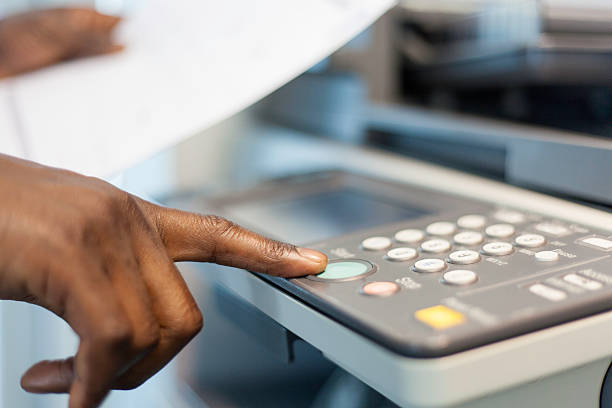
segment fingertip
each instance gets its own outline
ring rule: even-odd
[[[46,376],[41,367],[48,362],[44,361],[36,364],[32,366],[21,376],[20,383],[21,388],[27,392],[34,393],[43,393],[45,388]]]
[[[324,269],[327,263],[327,256],[323,253],[314,249],[298,247],[296,249],[299,255],[304,258],[318,267],[322,267]]]
[[[41,394],[44,393],[67,393],[71,386],[73,379],[73,358],[64,360],[48,361],[42,361],[29,368],[22,376],[20,380],[20,384],[21,388],[28,392]]]
[[[20,386],[23,390],[27,392],[34,393],[36,392],[36,388],[31,378],[31,376],[30,372],[32,368],[29,368],[21,377],[20,382]]]
[[[299,256],[291,257],[290,262],[286,267],[282,269],[280,276],[285,277],[297,277],[317,274],[323,272],[328,262],[327,256],[321,252],[308,248],[297,247],[295,253]]]

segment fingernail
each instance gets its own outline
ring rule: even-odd
[[[318,251],[311,249],[298,247],[297,251],[301,257],[308,259],[309,261],[314,262],[320,264],[326,262],[326,256],[322,253]]]

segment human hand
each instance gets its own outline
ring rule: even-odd
[[[328,259],[317,251],[299,248],[267,239],[217,216],[204,216],[161,207],[128,194],[101,180],[0,155],[0,298],[25,301],[42,306],[66,320],[79,336],[80,342],[76,356],[63,360],[40,362],[29,369],[22,378],[22,387],[27,391],[39,393],[70,393],[70,408],[96,407],[111,389],[130,389],[140,385],[164,366],[198,333],[202,326],[202,316],[184,281],[174,265],[174,261],[193,261],[212,262],[279,276],[291,277],[322,272]]]
[[[12,16],[0,21],[0,78],[6,77],[41,68],[65,60],[86,56],[111,53],[120,50],[121,46],[114,44],[111,37],[113,30],[120,20],[118,17],[104,15],[89,9],[67,8],[38,10]]]

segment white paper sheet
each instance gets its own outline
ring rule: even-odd
[[[393,4],[393,0],[240,0],[228,1],[208,0],[149,0],[140,4],[120,28],[119,40],[127,49],[120,54],[67,63],[0,83],[0,89],[10,85],[19,116],[19,136],[28,147],[27,158],[44,163],[98,176],[108,176],[133,164],[240,111],[301,73],[358,34]],[[0,151],[5,151],[8,141],[0,133]]]

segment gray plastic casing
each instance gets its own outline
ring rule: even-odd
[[[230,273],[224,270],[214,274],[215,281],[321,351],[325,356],[399,405],[409,407],[492,406],[489,401],[504,390],[519,390],[520,395],[535,396],[524,389],[540,384],[570,384],[580,388],[560,387],[553,392],[537,393],[539,401],[549,401],[559,408],[561,402],[567,402],[566,406],[576,406],[577,397],[583,407],[598,408],[600,386],[612,355],[612,312],[604,312],[441,357],[423,359],[403,356],[362,335],[324,314],[257,275],[241,270]],[[509,207],[597,229],[612,235],[612,214],[560,199],[461,172],[388,153],[352,147],[328,141],[299,139],[299,148],[310,157],[319,157],[322,163],[331,163],[342,169],[471,199],[497,206]],[[182,207],[193,210],[215,210],[207,200],[197,199]],[[486,405],[472,405],[477,398]],[[579,379],[564,373],[580,373]]]

